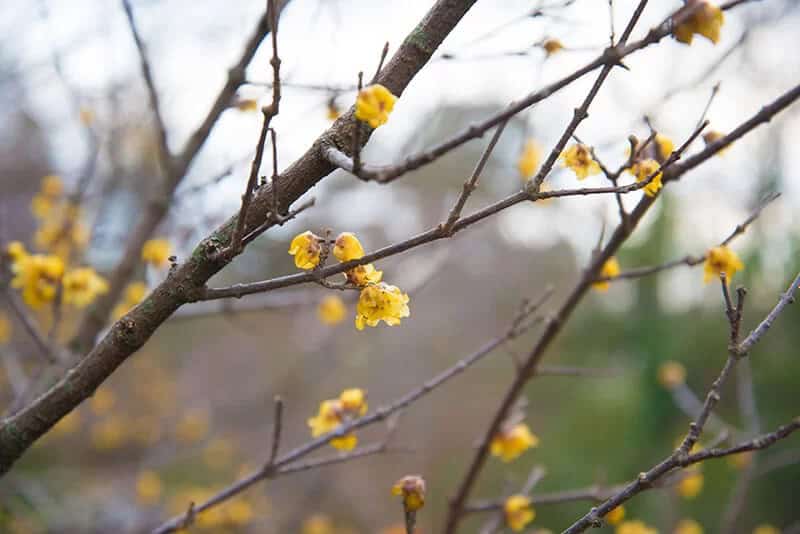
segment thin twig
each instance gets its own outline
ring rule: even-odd
[[[284,404],[282,399],[279,395],[274,398],[274,403],[273,432],[271,444],[271,451],[266,465],[273,465],[277,456],[279,450],[282,430],[283,412],[283,408]]]

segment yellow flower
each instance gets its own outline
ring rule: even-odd
[[[160,238],[156,239],[151,239],[145,242],[142,248],[141,255],[142,260],[156,267],[161,267],[166,264],[171,254],[171,244],[167,239]]]
[[[321,403],[317,416],[308,419],[307,423],[311,430],[312,437],[318,437],[333,431],[346,421],[363,416],[367,410],[364,390],[353,388],[342,391],[338,399],[325,400]],[[340,438],[334,438],[329,442],[333,447],[342,450],[352,450],[357,444],[357,438],[353,432]]]
[[[619,505],[607,513],[605,517],[606,523],[613,526],[618,524],[625,518],[626,511],[623,505]]]
[[[239,111],[246,112],[251,112],[258,111],[258,99],[244,99],[236,102],[236,107]]]
[[[615,534],[658,534],[657,530],[647,525],[643,522],[639,520],[630,520],[622,522],[619,526],[616,527]]]
[[[409,297],[396,287],[385,283],[371,284],[362,289],[357,306],[355,325],[358,330],[363,330],[365,325],[375,327],[382,320],[388,325],[392,326],[400,324],[402,318],[410,316],[410,311],[408,305]]]
[[[704,482],[703,474],[698,470],[692,470],[679,482],[676,488],[679,495],[685,499],[693,499],[701,492]]]
[[[684,366],[678,362],[674,361],[666,361],[659,367],[658,374],[658,381],[665,389],[672,389],[685,383],[686,371]]]
[[[364,250],[358,238],[352,232],[343,232],[336,238],[333,249],[334,256],[341,262],[346,262],[352,260],[359,259],[364,256]]]
[[[548,57],[562,50],[564,47],[560,40],[553,38],[548,38],[543,41],[541,46],[546,51],[546,56]]]
[[[11,270],[15,274],[10,285],[15,288],[21,288],[23,301],[33,309],[40,309],[43,305],[53,301],[56,295],[58,286],[64,273],[64,263],[58,256],[36,254],[32,255],[28,254],[19,242],[12,242],[8,247],[8,253],[12,260]]]
[[[706,283],[719,277],[724,271],[728,284],[738,271],[743,270],[744,266],[736,253],[726,246],[720,246],[710,249],[707,253],[704,265],[704,280]]]
[[[424,480],[421,476],[415,475],[411,475],[403,477],[392,486],[391,493],[396,496],[402,496],[404,508],[408,511],[413,512],[423,507],[425,503],[425,499],[426,485]]]
[[[315,514],[305,520],[302,527],[302,534],[334,534],[334,529],[333,524],[329,517],[321,514]]]
[[[119,448],[123,445],[127,437],[127,426],[118,418],[110,418],[94,424],[91,429],[90,434],[91,443],[94,448],[99,451],[107,451]]]
[[[4,312],[0,312],[0,345],[4,344],[8,342],[11,336],[12,327],[10,322]]]
[[[185,414],[181,420],[176,424],[175,434],[178,441],[185,444],[189,444],[194,443],[204,438],[208,432],[209,428],[209,417],[206,411],[202,410],[194,410]]]
[[[288,253],[294,256],[294,261],[297,268],[309,270],[314,268],[319,264],[321,251],[320,238],[311,232],[307,231],[294,237],[290,244]]]
[[[136,480],[136,490],[137,500],[144,505],[153,505],[158,503],[162,494],[162,485],[161,480],[157,473],[151,470],[145,470],[140,473]]]
[[[346,312],[346,308],[341,298],[335,295],[328,295],[319,303],[317,312],[319,320],[326,325],[336,325],[344,319]]]
[[[707,132],[703,134],[703,140],[707,146],[708,145],[712,144],[726,136],[722,132],[712,130]],[[720,156],[724,154],[728,150],[729,146],[724,148],[717,151],[716,155]]]
[[[539,441],[538,437],[532,434],[526,423],[519,423],[510,428],[503,429],[496,435],[492,439],[490,446],[490,451],[492,455],[500,457],[503,462],[509,462],[515,459],[527,450],[538,446]]]
[[[674,150],[674,144],[672,140],[668,137],[657,132],[654,139],[656,146],[658,150],[658,156],[662,162],[669,158]]]
[[[692,519],[681,519],[676,526],[672,534],[703,534],[703,530],[701,525],[696,521]]]
[[[100,386],[94,393],[90,400],[90,406],[93,413],[99,416],[105,415],[111,412],[116,402],[116,399],[114,393],[106,387]]]
[[[753,534],[780,534],[780,530],[777,528],[769,524],[761,524],[754,528]]]
[[[142,282],[132,282],[126,287],[123,300],[115,306],[113,313],[113,316],[115,320],[120,318],[143,300],[148,290],[147,286]]]
[[[360,120],[368,123],[372,128],[376,128],[388,121],[389,114],[391,113],[397,99],[388,89],[378,83],[365,88],[359,92],[356,103],[355,117]]]
[[[621,273],[618,261],[615,257],[610,257],[604,264],[600,273],[600,277],[607,278],[615,278]],[[593,288],[599,291],[607,291],[610,286],[608,279],[592,283]]]
[[[589,176],[600,173],[601,169],[598,163],[593,159],[590,149],[586,145],[580,144],[576,144],[562,152],[560,157],[564,166],[573,170],[580,181]]]
[[[641,182],[645,181],[652,175],[657,172],[652,180],[643,188],[645,193],[649,197],[653,197],[659,192],[662,187],[662,172],[658,172],[661,166],[655,159],[646,159],[645,160],[634,162],[628,171],[635,176],[637,182]]]
[[[541,162],[542,150],[540,144],[533,139],[528,139],[525,144],[521,155],[517,163],[517,168],[523,181],[528,181],[535,173]]]
[[[512,530],[516,532],[522,531],[528,524],[534,520],[536,514],[534,509],[532,508],[530,499],[523,495],[514,495],[505,499],[504,508],[504,512],[506,525]]]
[[[108,282],[91,268],[85,267],[71,270],[66,273],[63,279],[64,303],[74,305],[79,308],[85,307],[89,304],[99,295],[107,293],[109,289]]]
[[[373,264],[363,264],[355,267],[345,272],[346,277],[348,282],[360,287],[364,287],[370,284],[376,284],[381,281],[383,272],[376,270]]]
[[[357,415],[359,417],[365,415],[368,409],[368,405],[366,401],[366,392],[359,388],[351,388],[343,391],[340,395],[339,400],[344,411]]]
[[[724,22],[724,14],[718,5],[711,0],[689,0],[679,12],[678,15],[692,9],[692,12],[684,22],[677,26],[674,30],[674,35],[677,41],[690,45],[693,40],[694,34],[699,34],[706,38],[715,44],[719,41],[721,28]]]

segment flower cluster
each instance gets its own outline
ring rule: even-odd
[[[490,451],[493,456],[497,456],[504,462],[511,462],[527,450],[538,446],[539,441],[538,437],[533,434],[525,423],[517,423],[512,425],[505,425],[492,439],[490,445]]]
[[[44,305],[53,301],[56,297],[59,285],[64,274],[64,263],[60,257],[54,255],[34,254],[29,254],[22,243],[15,241],[9,244],[6,251],[11,260],[11,270],[14,275],[10,286],[21,290],[24,302],[33,309],[41,309]]]
[[[524,530],[527,525],[535,519],[535,511],[531,505],[531,501],[529,497],[522,495],[512,495],[505,500],[503,507],[506,525],[513,531],[518,532]]]
[[[744,265],[736,253],[732,251],[729,247],[724,245],[712,248],[707,252],[704,267],[704,281],[707,283],[714,279],[718,279],[722,273],[725,273],[727,283],[739,271],[744,269]]]
[[[408,317],[411,313],[408,306],[409,296],[396,287],[382,282],[383,272],[378,270],[370,262],[352,267],[344,272],[348,287],[360,289],[360,294],[356,310],[355,325],[358,330],[363,330],[365,326],[375,327],[382,321],[391,326],[400,324],[402,318]],[[341,232],[331,244],[308,230],[294,237],[290,245],[289,254],[293,255],[296,267],[304,269],[317,269],[330,252],[341,263],[362,259],[365,254],[364,249],[358,238],[351,232]],[[318,311],[319,319],[326,324],[337,324],[344,314],[344,303],[337,297],[328,297],[321,302]]]
[[[573,170],[580,181],[590,176],[601,173],[601,168],[598,162],[593,157],[590,148],[583,144],[578,143],[563,151],[560,157],[564,166]]]
[[[352,419],[365,415],[368,408],[365,391],[357,388],[343,390],[338,398],[323,401],[320,405],[318,414],[314,417],[308,419],[307,423],[311,430],[312,437],[318,437],[333,431],[343,424]],[[344,436],[332,439],[329,444],[340,450],[351,450],[356,446],[358,441],[355,434],[351,433]]]
[[[368,123],[372,128],[376,128],[386,123],[394,107],[397,97],[390,92],[387,88],[379,84],[375,84],[362,89],[357,96],[356,104],[355,117],[359,120]]]

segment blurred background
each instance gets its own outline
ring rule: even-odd
[[[322,402],[353,386],[368,390],[370,410],[394,400],[504,331],[525,297],[535,298],[551,285],[555,291],[543,311],[554,310],[578,278],[596,244],[617,222],[617,205],[609,195],[517,205],[455,236],[376,263],[386,280],[410,294],[411,315],[398,327],[354,329],[355,295],[343,294],[347,318],[334,326],[320,321],[317,304],[332,291],[308,285],[237,300],[186,305],[88,401],[51,431],[0,482],[0,531],[13,533],[144,532],[258,467],[268,456],[275,394],[285,399],[283,451],[310,439],[307,423]],[[87,239],[76,261],[106,275],[120,258],[127,233],[160,186],[154,131],[136,52],[120,3],[101,0],[0,0],[0,117],[0,241],[20,240],[35,251],[41,226],[29,209],[45,175],[59,175],[68,193],[80,189]],[[545,358],[544,365],[587,368],[586,376],[539,376],[527,386],[527,422],[541,444],[510,464],[490,459],[473,498],[493,499],[518,491],[535,465],[547,470],[535,493],[623,483],[665,457],[687,429],[689,419],[657,377],[660,365],[674,359],[688,370],[683,395],[703,396],[725,360],[728,329],[718,284],[703,284],[702,266],[680,267],[638,281],[619,281],[587,298]],[[535,329],[405,410],[389,453],[261,483],[221,508],[192,532],[399,533],[403,510],[388,490],[404,474],[421,473],[428,482],[428,503],[418,519],[422,533],[441,530],[451,496],[514,373],[514,356],[529,352],[537,336]],[[368,163],[388,164],[430,146],[597,56],[609,40],[608,4],[595,0],[478,2],[400,98],[388,123],[376,131],[362,155]],[[763,0],[728,11],[718,45],[699,38],[689,47],[668,39],[625,60],[628,70],[614,69],[577,133],[612,168],[626,160],[627,135],[648,136],[644,118],[678,145],[693,131],[716,84],[720,87],[706,115],[716,131],[727,132],[800,80],[800,8],[795,0]],[[800,114],[795,106],[668,188],[618,256],[623,270],[703,253],[729,235],[769,191],[782,194],[732,246],[747,267],[734,281],[749,288],[744,327],[755,326],[800,269],[800,183],[797,163]],[[287,167],[354,101],[358,70],[371,76],[386,40],[392,53],[431,5],[430,1],[291,0],[280,20],[283,98],[277,120],[279,169]],[[339,171],[310,191],[317,205],[283,227],[271,229],[214,280],[216,286],[296,272],[287,244],[299,232],[354,231],[369,251],[406,238],[442,222],[485,145],[477,140],[390,185],[367,184]],[[150,57],[173,150],[178,150],[205,114],[265,7],[261,1],[135,0],[132,4]],[[224,113],[179,189],[169,216],[154,237],[167,238],[180,262],[211,229],[237,211],[261,124],[256,105],[270,103],[269,46],[261,46],[230,109]],[[744,533],[762,524],[797,530],[800,444],[791,438],[750,459],[704,463],[699,493],[670,486],[638,496],[626,506],[627,515],[669,533],[680,518],[694,518],[709,532],[717,532],[743,469],[753,477],[736,529]],[[522,183],[516,165],[526,140],[533,138],[547,151],[554,145],[594,78],[591,74],[517,117],[508,126],[467,206],[466,213],[517,191]],[[770,430],[798,415],[800,309],[790,308],[752,354],[751,365],[761,429]],[[0,406],[7,411],[40,370],[32,340],[2,299]],[[530,531],[564,529],[594,504],[587,501],[538,507]],[[724,422],[748,436],[732,380],[717,411]],[[678,1],[650,2],[634,35],[637,39],[682,4]],[[572,171],[558,166],[545,182],[552,189],[578,186]],[[613,11],[618,34],[632,13],[635,1],[616,0]],[[167,271],[142,264],[135,279],[154,287]],[[68,340],[80,316],[80,312],[64,316],[57,337]],[[378,425],[358,433],[361,444],[380,440],[386,429]],[[554,37],[566,47],[549,57],[539,44]],[[479,531],[484,515],[464,522],[463,532]],[[54,320],[46,309],[32,315],[46,329]],[[580,185],[604,186],[599,175]],[[633,207],[639,192],[623,199]]]

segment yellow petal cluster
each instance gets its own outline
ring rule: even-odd
[[[683,12],[691,11],[691,13],[685,21],[675,27],[674,31],[674,35],[677,41],[690,45],[695,34],[701,35],[715,44],[719,41],[721,29],[724,22],[724,14],[718,5],[713,0],[688,0],[683,8],[676,13],[676,18],[680,17]]]
[[[355,116],[357,119],[368,123],[372,128],[376,128],[386,123],[397,99],[387,88],[379,84],[375,84],[362,89],[357,96]]]
[[[172,248],[170,243],[167,239],[159,238],[151,239],[145,242],[142,248],[141,255],[142,260],[158,268],[163,267],[168,262]]]
[[[623,522],[616,527],[615,534],[658,534],[657,530],[647,525],[643,522],[639,520],[631,520]]]
[[[355,267],[345,272],[346,277],[348,282],[360,287],[364,287],[370,284],[376,284],[382,280],[383,271],[379,271],[371,264],[363,264]]]
[[[541,146],[535,139],[530,139],[525,142],[523,150],[517,162],[517,168],[522,179],[526,181],[533,177],[541,162],[542,152]]]
[[[600,277],[605,278],[616,278],[621,273],[619,262],[615,257],[610,257],[604,264],[600,273]],[[602,280],[593,283],[592,285],[595,290],[606,292],[610,286],[609,280]]]
[[[98,296],[107,293],[109,289],[108,282],[91,268],[87,267],[83,267],[70,270],[64,275],[63,282],[63,298],[65,304],[73,305],[79,308],[83,308],[90,304]]]
[[[363,330],[366,325],[374,327],[382,320],[388,325],[392,326],[400,324],[402,318],[410,316],[408,304],[410,298],[397,287],[382,282],[368,285],[361,291],[357,306],[355,324],[357,330]]]
[[[535,519],[535,511],[531,505],[531,499],[523,495],[512,495],[506,499],[503,506],[506,525],[513,531],[518,532],[524,530],[527,525]]]
[[[725,273],[728,284],[737,272],[744,269],[744,265],[736,253],[726,246],[719,246],[710,249],[707,253],[704,265],[704,281],[707,283],[714,279],[718,279],[721,273]]]
[[[7,252],[12,261],[11,269],[14,276],[10,286],[21,290],[24,302],[33,309],[38,309],[55,299],[58,287],[64,273],[64,263],[59,256],[38,254],[28,254],[23,245],[18,242],[13,242],[8,245]]]
[[[321,239],[310,231],[306,231],[294,237],[290,244],[288,253],[294,256],[294,260],[296,267],[307,270],[315,268],[319,263],[322,249],[321,244]]]
[[[626,515],[626,511],[623,505],[619,505],[610,511],[606,514],[605,519],[606,523],[613,526],[618,524],[622,522]]]
[[[308,419],[307,423],[311,430],[312,437],[318,437],[333,431],[342,424],[352,419],[365,415],[368,409],[368,405],[366,401],[366,392],[358,388],[350,388],[341,392],[339,398],[325,400],[320,405],[318,414],[314,417]],[[353,432],[342,437],[333,439],[329,442],[333,447],[342,450],[352,450],[357,444],[357,437]]]
[[[396,496],[402,496],[404,508],[408,511],[415,512],[424,506],[425,502],[426,485],[425,481],[421,476],[415,475],[409,475],[400,479],[392,486],[391,493]]]
[[[664,362],[659,368],[658,373],[658,381],[665,389],[672,389],[685,383],[686,375],[686,368],[680,363],[672,360]]]
[[[345,262],[362,258],[364,255],[364,249],[357,237],[352,232],[343,232],[335,239],[333,250],[333,255],[341,262]]]
[[[657,133],[654,139],[658,152],[658,157],[660,162],[666,161],[675,149],[674,144],[672,140],[668,137],[662,134]]]
[[[115,321],[124,315],[143,300],[147,293],[148,289],[146,284],[142,282],[132,282],[125,289],[122,301],[117,304],[114,309],[112,315]]]
[[[533,434],[525,423],[518,423],[508,428],[504,428],[493,437],[490,446],[490,452],[493,456],[497,456],[504,462],[511,462],[530,448],[538,446],[539,441],[538,437]]]
[[[339,323],[344,319],[346,312],[346,308],[344,303],[341,298],[335,295],[328,295],[320,301],[317,311],[319,320],[324,324],[329,325],[335,325]]]
[[[582,180],[589,176],[595,175],[600,173],[601,169],[597,161],[592,157],[590,149],[585,145],[579,143],[574,145],[563,151],[560,157],[564,166],[573,170],[579,180]]]
[[[703,529],[701,525],[696,521],[692,519],[683,519],[678,522],[673,533],[674,534],[703,534]]]
[[[653,197],[663,188],[662,179],[663,173],[659,171],[661,167],[657,160],[651,159],[642,160],[634,162],[628,170],[632,174],[636,177],[636,182],[645,182],[651,175],[656,174],[647,184],[643,189],[645,193],[648,197]]]

